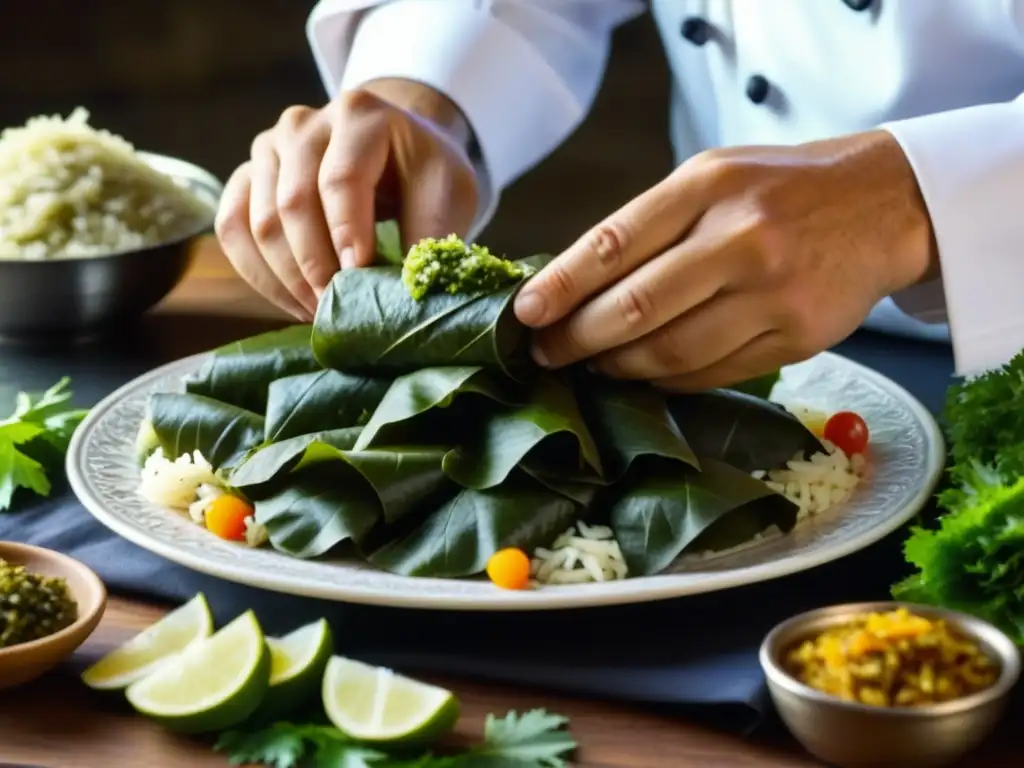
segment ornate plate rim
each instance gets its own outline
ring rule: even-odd
[[[390,607],[472,611],[507,611],[582,608],[664,600],[749,585],[795,574],[852,554],[888,536],[913,517],[929,500],[945,466],[945,442],[936,420],[920,402],[903,387],[877,371],[833,352],[825,352],[797,366],[815,365],[850,369],[851,375],[865,380],[894,398],[922,425],[925,450],[922,481],[899,510],[894,510],[876,525],[838,542],[778,559],[726,570],[676,572],[610,582],[574,585],[519,592],[503,592],[487,590],[447,593],[453,580],[410,578],[375,571],[382,585],[397,580],[397,587],[347,584],[325,578],[298,577],[246,564],[245,557],[205,559],[107,509],[93,491],[85,469],[92,435],[116,405],[149,391],[155,382],[198,365],[209,353],[197,354],[162,365],[122,385],[95,405],[74,435],[67,454],[66,471],[71,488],[82,504],[98,521],[130,542],[182,566],[232,582],[298,596]],[[309,561],[300,561],[327,574],[338,568],[338,564]],[[416,581],[420,589],[403,591],[402,584]],[[224,545],[236,550],[239,546],[217,540],[210,547]],[[438,594],[431,593],[431,582],[438,586]],[[467,587],[476,582],[461,580]]]

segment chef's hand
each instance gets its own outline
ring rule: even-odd
[[[532,279],[516,299],[515,312],[522,322],[537,329],[533,353],[538,363],[553,368],[586,359],[599,371],[616,378],[649,380],[665,389],[687,391],[726,386],[810,357],[853,333],[879,299],[934,275],[937,269],[931,225],[913,173],[899,145],[886,131],[871,132],[794,147],[751,147],[712,151],[696,156],[663,181],[597,225]]]
[[[444,96],[421,84],[402,80],[381,80],[341,95],[320,110],[295,105],[284,111],[276,126],[256,137],[251,150],[251,159],[236,170],[228,182],[216,221],[216,231],[224,252],[241,276],[257,291],[299,319],[308,320],[315,314],[318,297],[339,268],[369,265],[375,254],[375,221],[398,218],[406,246],[424,237],[466,233],[477,208],[477,182],[465,151],[470,132],[459,110]]]

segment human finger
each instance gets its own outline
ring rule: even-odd
[[[626,275],[676,242],[690,227],[700,214],[700,202],[695,194],[670,177],[633,200],[590,230],[531,279],[517,297],[514,307],[518,319],[526,325],[536,328],[546,327],[562,319],[593,295]]]
[[[404,178],[401,211],[401,232],[406,243],[413,244],[426,237],[443,237],[453,233],[461,237],[468,231],[473,222],[477,207],[477,192],[472,170],[467,166],[461,165],[457,159],[443,152],[425,164],[418,172],[409,174]]]
[[[318,188],[331,241],[343,269],[355,266],[368,266],[374,262],[376,248],[375,221],[375,204],[376,188],[386,168],[389,156],[390,140],[387,114],[382,102],[373,95],[361,91],[341,99],[329,116],[332,123],[330,139],[324,154],[318,177]]]
[[[302,273],[286,239],[277,204],[277,191],[280,162],[272,140],[267,134],[262,134],[253,144],[251,173],[250,210],[249,215],[254,238],[266,263],[289,292],[308,313],[316,314],[317,298]]]
[[[684,241],[644,264],[598,295],[564,320],[538,332],[533,347],[534,358],[542,365],[557,368],[623,346],[654,332],[660,327],[704,303],[728,284],[730,272],[729,261],[716,249],[697,242]]]
[[[779,328],[771,303],[765,298],[745,292],[732,292],[717,295],[644,337],[595,358],[592,365],[599,371],[613,378],[654,380],[691,374],[715,365],[738,351],[754,339]]]
[[[308,320],[312,317],[284,286],[266,263],[252,235],[249,217],[249,201],[251,186],[251,165],[247,162],[236,169],[225,186],[215,223],[215,229],[221,248],[236,271],[249,286],[281,309],[300,320]]]
[[[659,388],[671,391],[693,392],[729,386],[767,374],[781,367],[798,361],[800,357],[792,352],[782,331],[773,330],[756,337],[730,355],[704,368],[680,375],[656,379],[652,383]]]
[[[318,189],[318,178],[323,157],[330,135],[329,128],[324,121],[315,121],[316,113],[308,108],[295,107],[283,114],[275,135],[274,143],[280,165],[276,193],[276,201],[285,239],[301,273],[316,295],[320,295],[340,266],[338,257],[333,247]]]

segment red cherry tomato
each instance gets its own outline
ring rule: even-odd
[[[823,436],[825,440],[829,441],[848,456],[865,453],[869,440],[869,431],[864,419],[854,412],[842,411],[834,414],[829,418],[824,427]]]

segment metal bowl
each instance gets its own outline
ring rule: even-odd
[[[190,234],[157,246],[107,255],[29,261],[0,259],[0,336],[6,339],[77,338],[112,329],[142,314],[166,296],[180,281],[189,267],[193,248],[198,237],[211,231],[216,210],[223,188],[221,182],[205,170],[182,160],[140,151],[139,156],[154,168],[186,186],[211,207],[210,220]]]
[[[760,660],[771,696],[783,722],[810,753],[838,768],[869,766],[898,766],[902,768],[931,768],[953,764],[983,742],[996,727],[1021,670],[1020,654],[1011,639],[991,624],[965,614],[938,608],[898,602],[877,602],[834,606],[807,612],[781,623],[768,634],[760,649]],[[834,626],[844,624],[858,614],[891,611],[901,607],[926,618],[945,620],[950,629],[976,641],[982,651],[1000,664],[1000,674],[994,686],[962,699],[917,708],[882,708],[847,702],[804,685],[784,670],[780,657],[797,643]]]

